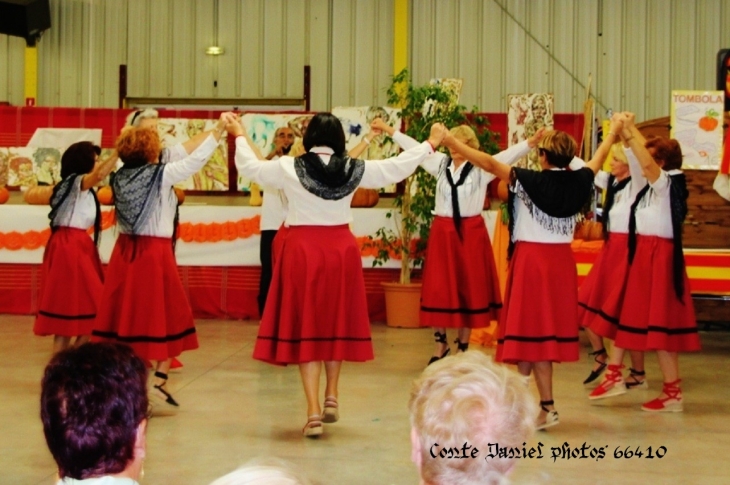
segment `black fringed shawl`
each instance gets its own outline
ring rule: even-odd
[[[603,208],[603,237],[605,242],[609,237],[610,215],[610,211],[614,203],[615,195],[625,188],[631,182],[631,177],[629,177],[615,184],[614,185],[615,178],[613,175],[609,175],[608,184],[606,190],[606,196]]]
[[[675,293],[679,300],[683,303],[685,262],[682,247],[682,232],[684,220],[687,214],[687,199],[689,194],[687,189],[685,176],[682,172],[670,175],[670,200],[673,241],[673,282]],[[651,186],[647,184],[637,195],[636,199],[632,205],[629,222],[629,265],[633,262],[636,250],[636,211],[641,201],[650,190]]]
[[[296,158],[294,164],[295,171],[303,187],[309,192],[325,200],[339,200],[347,196],[356,190],[364,174],[364,161],[347,157],[332,155],[328,164],[324,163],[317,153],[309,152]]]
[[[112,186],[115,196],[115,205],[117,221],[125,233],[132,235],[138,234],[149,219],[154,209],[152,202],[157,198],[160,192],[164,166],[163,164],[146,164],[138,167],[129,167],[125,166],[118,170],[112,180]]]
[[[556,234],[569,235],[574,229],[575,223],[580,216],[580,211],[590,198],[593,190],[594,174],[591,169],[585,167],[575,171],[559,170],[544,170],[539,172],[520,168],[512,168],[510,174],[510,184],[514,187],[519,180],[520,184],[516,191],[510,191],[508,200],[510,241],[508,249],[508,255],[510,259],[514,251],[515,243],[513,236],[515,220],[515,197],[519,197],[527,207],[532,217],[545,229]]]
[[[71,174],[54,187],[50,203],[51,209],[49,215],[51,231],[55,231],[59,227],[69,224],[73,214],[75,197],[69,197],[73,194],[75,195],[80,191],[83,175]],[[100,205],[95,192],[92,188],[90,192],[94,200],[96,210],[94,224],[94,242],[98,247],[101,231],[101,214]]]

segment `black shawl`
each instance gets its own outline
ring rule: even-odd
[[[511,169],[510,176],[510,184],[515,187],[517,181],[521,182],[516,191],[510,191],[508,201],[510,242],[508,250],[508,258],[514,251],[515,197],[519,197],[527,207],[532,217],[545,229],[556,234],[569,234],[574,230],[576,221],[580,218],[580,211],[590,198],[593,190],[594,174],[592,170],[586,167],[575,171],[559,170],[544,170],[540,172],[516,167]]]
[[[295,159],[294,165],[296,173],[302,186],[309,192],[325,200],[339,200],[347,196],[356,190],[364,174],[364,161],[336,155],[332,155],[328,164],[324,163],[317,153],[309,152]]]

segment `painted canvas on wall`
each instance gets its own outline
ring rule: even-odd
[[[346,138],[346,147],[348,151],[360,143],[363,137],[370,132],[370,123],[377,118],[381,118],[390,126],[400,129],[401,125],[400,110],[388,107],[373,107],[363,106],[361,107],[335,107],[331,112],[341,120]],[[373,140],[365,151],[358,157],[367,160],[380,160],[392,157],[398,154],[400,150],[398,145],[386,134],[381,134]],[[396,189],[395,184],[384,188],[384,192],[394,193]]]
[[[214,191],[228,191],[228,146],[226,134],[224,135],[212,156],[200,171],[185,181],[175,186],[185,190]],[[217,120],[170,118],[160,118],[158,124],[158,130],[163,146],[169,147],[186,141],[198,134],[215,128]]]
[[[370,132],[370,123],[377,118],[381,118],[390,126],[400,129],[401,122],[399,109],[387,107],[364,107],[335,107],[332,112],[342,123],[346,139],[346,149],[350,150],[360,143],[363,137]],[[370,160],[378,160],[392,157],[399,153],[399,147],[387,134],[381,134],[369,145],[368,149],[361,154],[359,158]]]
[[[13,187],[33,187],[39,185],[54,185],[60,181],[60,166],[61,150],[54,148],[12,147],[5,149],[7,172],[7,185]]]
[[[675,138],[681,145],[683,156],[683,168],[706,169],[718,170],[722,153],[723,127],[724,91],[689,91],[677,90],[672,92],[671,105],[671,126],[670,137]]]
[[[8,150],[5,148],[0,148],[0,187],[5,187],[8,183]]]
[[[300,143],[304,132],[312,116],[311,114],[304,115],[300,113],[288,114],[248,113],[242,116],[241,121],[253,143],[257,146],[261,154],[266,157],[271,153],[274,148],[274,139],[277,129],[284,127],[290,128],[293,132],[296,139],[295,144]],[[249,191],[251,181],[239,175],[237,183],[237,187],[239,191]]]
[[[463,85],[463,79],[457,78],[432,78],[428,84],[435,85],[439,85],[445,89],[450,95],[452,105],[458,104]]]
[[[554,99],[551,93],[533,93],[531,94],[518,94],[508,95],[508,146],[512,146],[529,138],[541,128],[546,127],[552,129],[554,125],[553,114]],[[517,166],[529,168],[535,170],[541,170],[537,157],[537,151],[533,150],[526,158],[517,162]]]

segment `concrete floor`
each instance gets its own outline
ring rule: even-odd
[[[363,364],[344,364],[340,389],[341,422],[325,426],[325,433],[318,441],[301,438],[301,430],[307,415],[297,367],[275,367],[252,360],[251,354],[258,324],[250,321],[198,320],[200,349],[182,355],[183,368],[171,374],[169,385],[182,407],[176,415],[157,415],[150,421],[144,484],[206,484],[255,457],[274,456],[293,462],[320,484],[417,484],[419,479],[410,458],[409,423],[406,405],[410,384],[423,368],[432,350],[431,330],[392,329],[380,324],[372,324],[376,361]],[[680,356],[686,412],[654,415],[640,411],[640,404],[657,395],[661,380],[655,356],[647,356],[648,391],[635,391],[610,400],[590,404],[582,384],[590,365],[585,350],[580,363],[557,365],[555,371],[555,399],[562,423],[547,431],[539,432],[528,445],[543,443],[546,457],[518,462],[511,481],[518,484],[730,483],[730,468],[726,457],[730,444],[730,386],[726,385],[730,355],[730,332],[702,333],[703,352]],[[56,469],[44,441],[39,415],[39,383],[44,365],[50,355],[51,339],[32,336],[32,316],[0,316],[0,484],[52,484]],[[550,459],[550,447],[606,446],[606,459]],[[631,450],[666,447],[664,458],[614,459],[614,450],[629,446]],[[493,353],[493,349],[477,348],[472,350]]]

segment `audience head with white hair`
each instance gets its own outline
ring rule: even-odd
[[[149,108],[142,109],[131,112],[126,118],[125,127],[148,128],[157,128],[157,123],[159,118],[159,114],[157,110]]]
[[[443,359],[427,367],[412,387],[409,405],[411,420],[412,459],[420,471],[421,485],[507,484],[506,473],[516,464],[514,459],[488,457],[490,445],[498,443],[500,447],[521,448],[534,432],[534,417],[537,410],[528,388],[527,379],[504,366],[495,364],[491,358],[480,352],[472,351]],[[469,457],[456,459],[448,453],[462,455]]]
[[[314,485],[305,477],[291,464],[283,460],[271,458],[253,460],[240,468],[214,481],[209,485]]]

